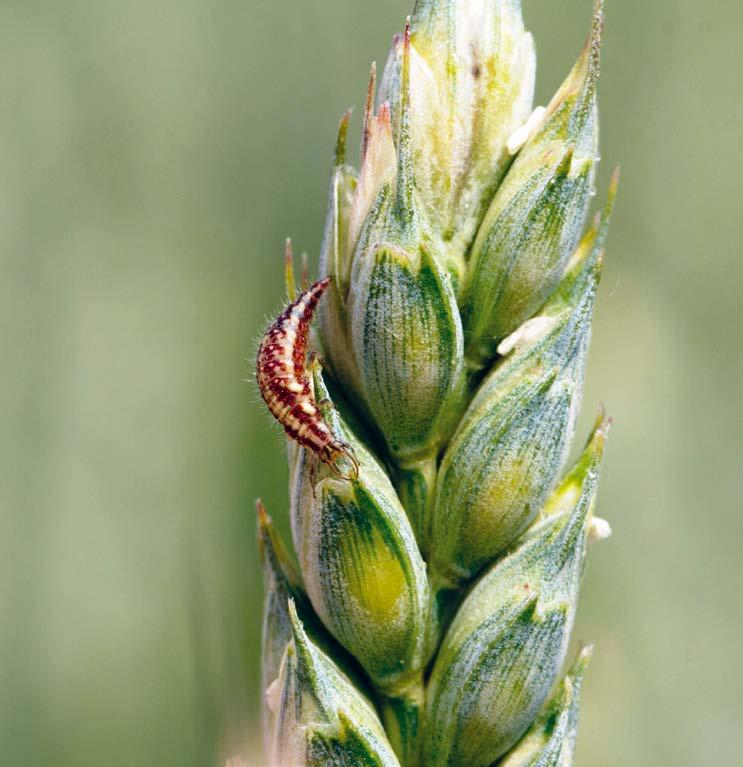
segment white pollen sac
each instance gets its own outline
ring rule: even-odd
[[[290,392],[299,394],[303,391],[303,387],[301,383],[297,381],[291,381],[287,386],[287,388]]]
[[[506,147],[511,156],[516,155],[523,147],[536,131],[540,125],[546,113],[546,108],[542,106],[538,106],[533,111],[527,120],[522,126],[512,133],[507,142]]]
[[[506,356],[517,347],[537,340],[551,330],[556,323],[556,318],[543,316],[539,316],[528,320],[509,336],[504,339],[497,348],[498,355]]]
[[[303,412],[309,415],[313,415],[316,411],[314,406],[309,402],[303,401],[300,406]]]
[[[608,521],[604,519],[596,517],[593,517],[589,526],[588,536],[591,543],[596,543],[609,538],[612,534],[612,530]]]
[[[278,677],[265,689],[265,701],[268,708],[274,715],[277,713],[280,701],[280,696],[281,692],[279,684],[279,679]]]

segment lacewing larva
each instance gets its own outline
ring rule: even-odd
[[[316,307],[332,278],[328,277],[315,283],[289,303],[265,334],[258,351],[256,378],[262,396],[271,413],[283,427],[288,436],[316,454],[337,476],[349,480],[358,477],[358,462],[350,446],[338,440],[322,416],[307,371],[307,351],[311,321]],[[353,466],[351,474],[343,474],[336,463],[343,457]]]

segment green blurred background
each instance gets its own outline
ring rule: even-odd
[[[239,749],[256,766],[260,576],[255,554],[253,498],[260,494],[284,525],[286,481],[282,442],[248,383],[255,340],[282,299],[282,239],[289,234],[315,258],[319,247],[335,125],[345,107],[361,103],[370,60],[384,60],[392,32],[402,28],[407,0],[270,2],[266,0],[65,0],[1,0],[0,7],[0,331],[2,342],[0,397],[0,763],[17,766],[211,767]],[[622,161],[623,181],[597,314],[583,418],[583,433],[602,400],[616,420],[603,482],[601,510],[616,530],[613,540],[593,552],[576,633],[598,645],[586,687],[578,766],[739,764],[743,751],[741,447],[741,200],[743,103],[740,99],[742,5],[732,0],[609,0],[602,97],[602,194],[612,165]],[[590,0],[523,0],[540,54],[539,101],[543,104],[571,65],[589,25]]]

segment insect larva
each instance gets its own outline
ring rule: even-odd
[[[315,283],[290,303],[270,327],[263,339],[257,355],[257,381],[262,396],[272,414],[283,427],[288,436],[312,451],[338,476],[344,479],[352,479],[358,476],[358,463],[350,446],[337,439],[323,418],[315,398],[306,368],[306,357],[311,320],[318,303],[331,281],[330,276]],[[354,469],[350,475],[343,474],[336,464],[339,458],[346,458]]]

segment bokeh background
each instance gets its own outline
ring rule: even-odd
[[[64,767],[211,767],[238,750],[257,766],[260,571],[255,557],[253,499],[259,494],[285,526],[286,471],[280,434],[269,422],[248,379],[256,339],[282,299],[282,240],[288,234],[315,259],[319,247],[336,121],[347,105],[360,105],[370,60],[381,59],[409,9],[407,0],[271,0],[1,0],[0,16],[0,764]],[[609,0],[601,99],[603,157],[600,196],[613,164],[622,161],[623,180],[597,312],[582,432],[602,401],[616,420],[603,481],[601,512],[615,527],[614,539],[594,551],[585,582],[576,635],[598,643],[585,691],[578,766],[738,764],[743,750],[741,505],[743,274],[740,248],[743,108],[740,97],[742,5],[732,0]],[[525,15],[540,48],[539,103],[544,103],[571,65],[589,25],[590,0],[524,0]]]

